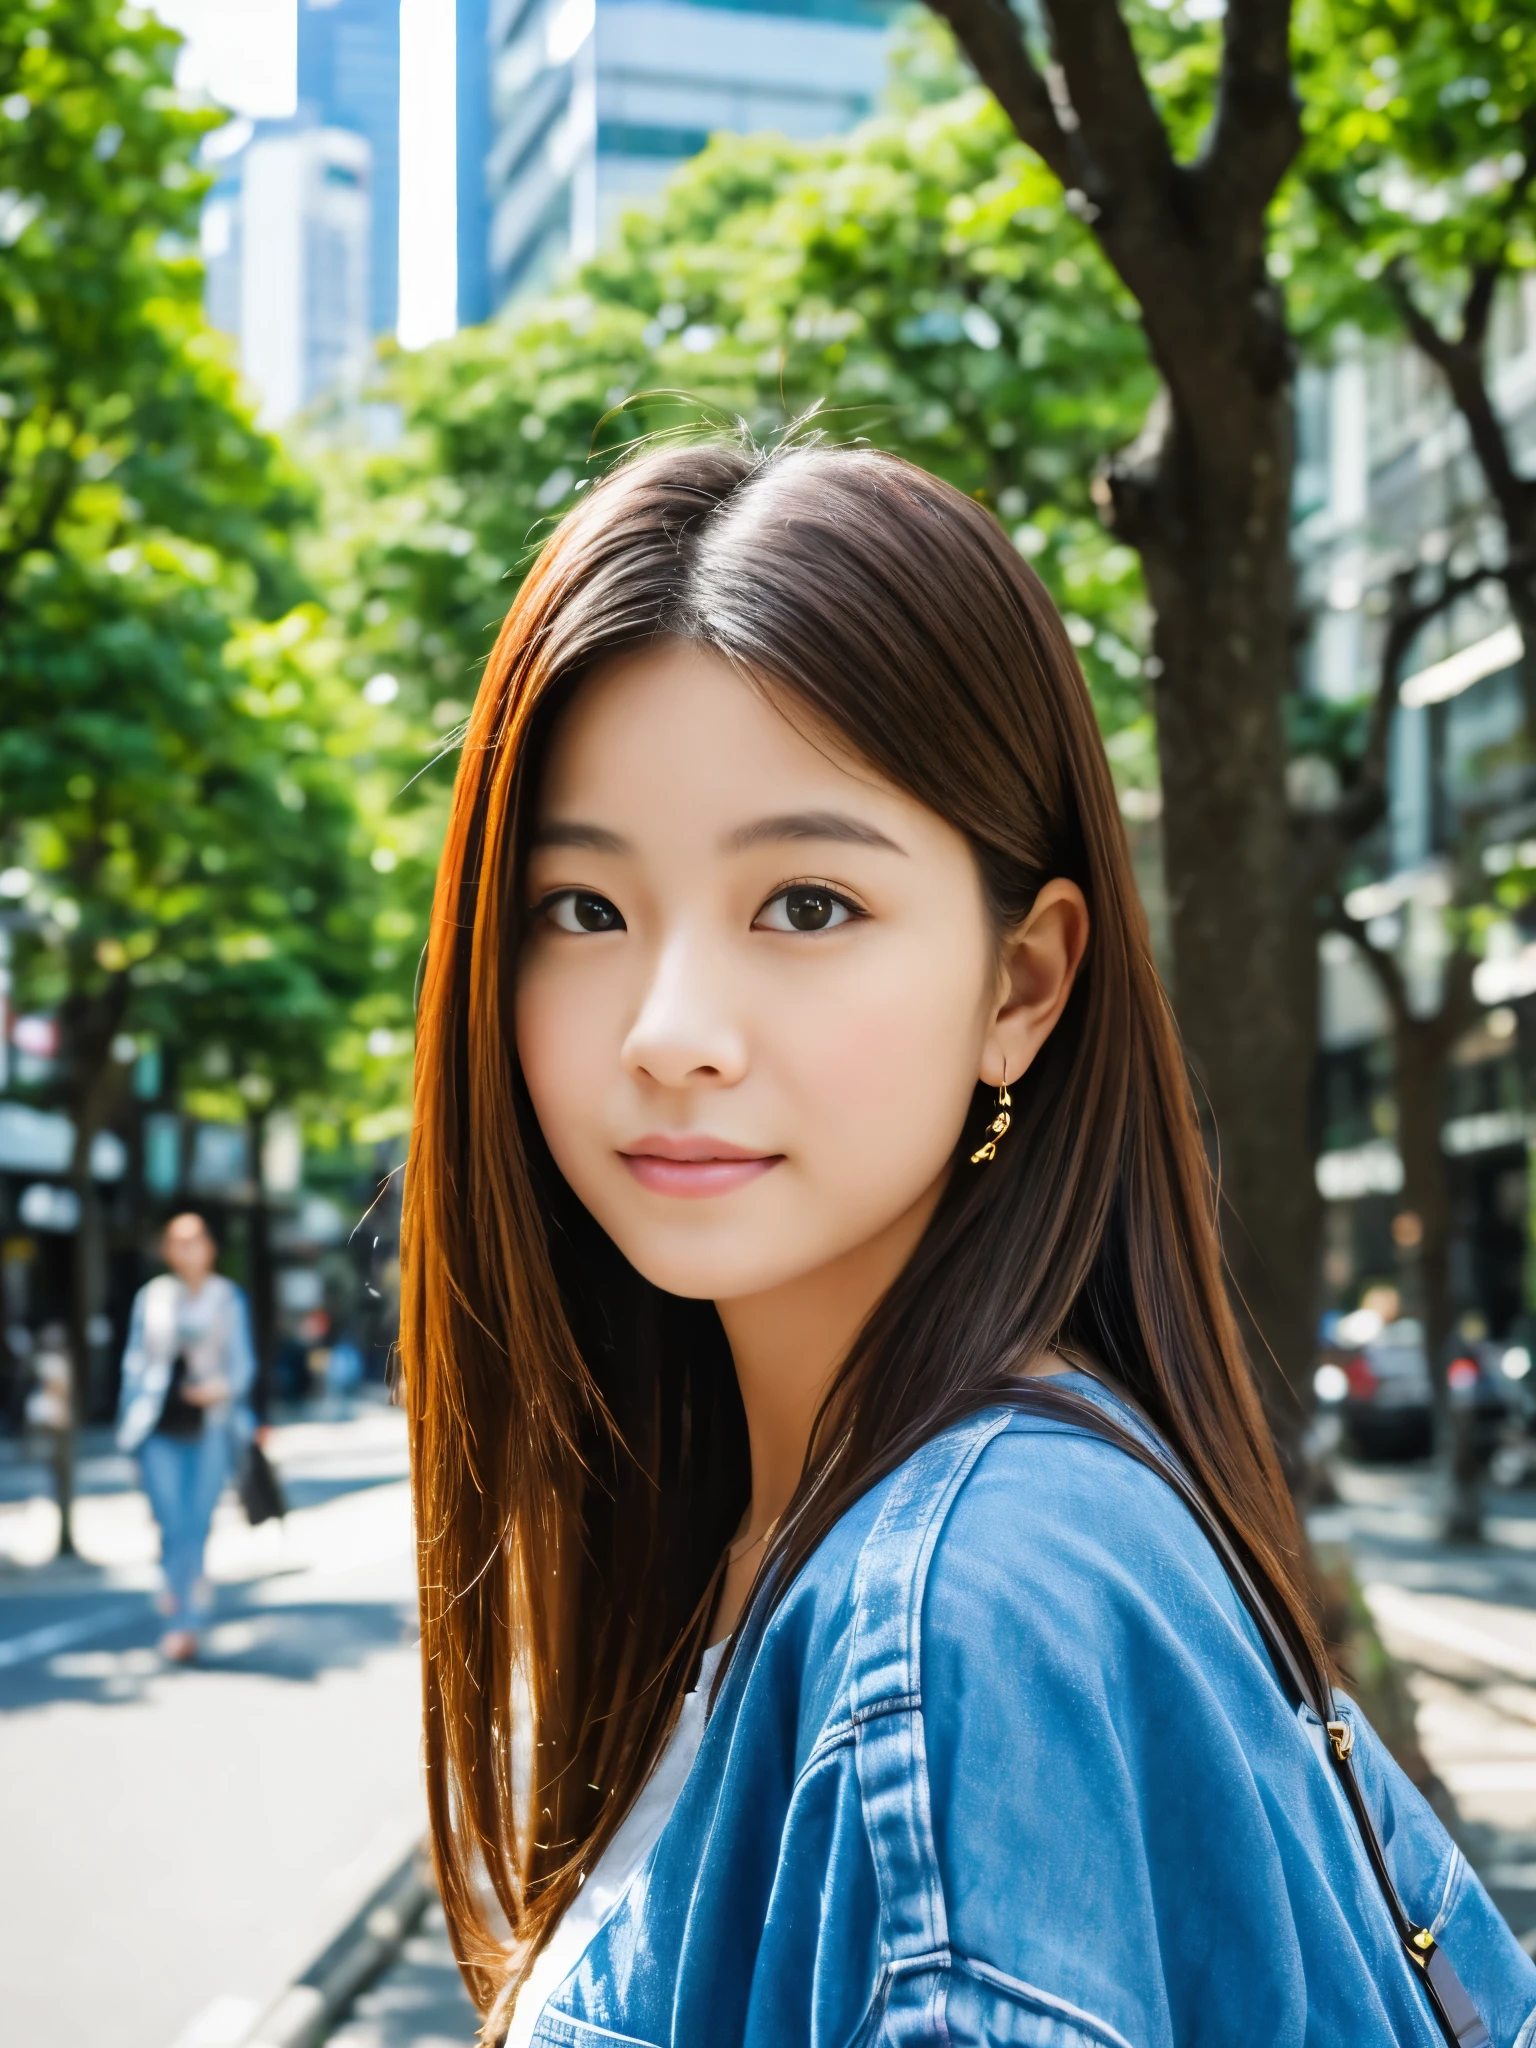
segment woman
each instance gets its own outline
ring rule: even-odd
[[[455,791],[422,989],[401,1324],[419,1528],[429,1796],[443,1898],[490,2039],[722,2048],[873,2042],[1108,2044],[1498,2042],[1536,2039],[1536,1971],[1352,1704],[1328,1693],[1296,1524],[1223,1291],[1207,1169],[1175,1035],[1153,968],[1104,755],[1067,636],[1041,586],[981,507],[875,451],[710,445],[648,453],[596,488],[555,534],[518,595],[482,684]],[[1387,1842],[1379,1885],[1361,1820]]]
[[[234,1283],[214,1271],[218,1249],[202,1217],[189,1212],[170,1219],[162,1237],[162,1252],[170,1272],[149,1281],[135,1297],[123,1363],[117,1442],[124,1451],[137,1452],[147,1494],[161,1533],[165,1585],[160,1605],[170,1624],[160,1643],[161,1654],[173,1663],[191,1663],[197,1652],[196,1612],[208,1604],[203,1558],[213,1511],[251,1422],[245,1403],[256,1373],[245,1296]]]

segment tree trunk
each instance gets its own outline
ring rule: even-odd
[[[72,1365],[70,1419],[56,1462],[61,1514],[61,1553],[73,1550],[73,1488],[78,1430],[88,1418],[92,1385],[90,1332],[105,1302],[105,1250],[102,1220],[90,1166],[93,1140],[106,1121],[114,1084],[111,1046],[127,1007],[127,983],[117,976],[100,997],[77,995],[67,998],[61,1010],[61,1035],[69,1086],[68,1107],[76,1129],[69,1181],[80,1207],[72,1245],[68,1330]]]
[[[1316,965],[1312,907],[1286,797],[1283,701],[1294,685],[1294,623],[1290,553],[1291,357],[1283,305],[1265,270],[1268,206],[1300,143],[1286,0],[1226,0],[1212,121],[1195,160],[1178,160],[1117,0],[1042,0],[1025,10],[1001,0],[932,0],[1023,139],[1049,166],[1135,300],[1166,394],[1142,439],[1107,480],[1115,531],[1140,553],[1155,614],[1156,696],[1177,1017],[1211,1113],[1226,1216],[1223,1234],[1238,1307],[1283,1459],[1298,1479],[1300,1433],[1309,1410],[1319,1211],[1310,1141],[1310,1096],[1316,1037]]]
[[[1400,1019],[1394,1032],[1400,1152],[1404,1162],[1404,1202],[1420,1219],[1422,1233],[1417,1258],[1419,1300],[1414,1304],[1423,1322],[1426,1358],[1433,1388],[1436,1444],[1448,1481],[1449,1498],[1444,1533],[1448,1541],[1475,1542],[1483,1539],[1481,1479],[1473,1407],[1451,1389],[1447,1380],[1454,1333],[1449,1261],[1454,1222],[1447,1161],[1442,1147],[1440,1127],[1446,1061],[1453,1038],[1439,1017],[1429,1020]]]
[[[73,1524],[73,1510],[75,1495],[75,1462],[77,1439],[75,1419],[79,1411],[79,1370],[72,1358],[69,1396],[71,1420],[67,1427],[54,1432],[53,1465],[55,1492],[60,1514],[57,1554],[61,1557],[77,1556]]]
[[[1450,1259],[1454,1220],[1449,1164],[1442,1145],[1441,1123],[1447,1062],[1456,1042],[1477,1018],[1470,956],[1461,950],[1448,962],[1440,1007],[1431,1016],[1414,1016],[1407,998],[1407,986],[1396,963],[1366,946],[1366,956],[1374,968],[1392,1013],[1399,1151],[1404,1167],[1404,1206],[1419,1218],[1420,1236],[1413,1263],[1414,1297],[1409,1304],[1421,1321],[1434,1404],[1436,1445],[1450,1485],[1445,1534],[1448,1541],[1482,1540],[1481,1478],[1473,1407],[1457,1395],[1448,1382],[1453,1326]]]
[[[1400,1017],[1394,1025],[1395,1090],[1398,1118],[1398,1144],[1404,1171],[1403,1203],[1419,1220],[1422,1232],[1414,1263],[1417,1299],[1410,1304],[1423,1323],[1427,1358],[1435,1392],[1438,1434],[1444,1439],[1446,1353],[1453,1325],[1449,1273],[1453,1215],[1440,1130],[1445,1051],[1436,1021]]]
[[[1527,744],[1536,751],[1536,571],[1528,576],[1511,576],[1506,579],[1506,590],[1512,616],[1522,635],[1523,649],[1520,666]]]
[[[1315,1187],[1310,1101],[1316,1039],[1317,975],[1314,916],[1303,887],[1285,781],[1284,700],[1293,683],[1293,597],[1289,545],[1290,408],[1284,378],[1210,394],[1223,430],[1214,438],[1170,410],[1165,430],[1133,451],[1112,481],[1116,530],[1140,550],[1155,611],[1156,707],[1164,798],[1163,825],[1177,1014],[1201,1093],[1222,1193],[1224,1243],[1238,1306],[1276,1437],[1294,1480],[1300,1477],[1298,1441],[1309,1409],[1320,1205]]]

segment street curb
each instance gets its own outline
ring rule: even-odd
[[[425,1845],[417,1845],[299,1977],[291,1983],[244,2038],[243,2048],[319,2048],[355,1998],[394,1960],[437,1893]]]

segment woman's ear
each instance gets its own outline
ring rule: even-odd
[[[1043,885],[1026,919],[1003,937],[997,1005],[989,1024],[980,1067],[980,1079],[991,1087],[1014,1083],[1031,1064],[1057,1022],[1071,992],[1089,937],[1089,912],[1081,888],[1073,881],[1057,878]]]

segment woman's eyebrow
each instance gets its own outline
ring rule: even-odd
[[[870,846],[900,853],[906,851],[873,826],[845,814],[829,811],[813,811],[768,817],[738,828],[727,836],[725,844],[728,851],[743,851],[751,847],[774,841],[819,839]]]
[[[606,828],[577,821],[550,820],[541,823],[535,830],[531,842],[532,848],[567,847],[623,855],[632,852],[631,844],[620,835]]]

